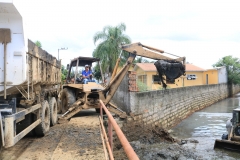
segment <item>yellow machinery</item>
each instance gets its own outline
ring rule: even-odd
[[[134,43],[132,44],[124,45],[121,47],[123,51],[129,52],[129,57],[127,61],[121,70],[114,77],[111,81],[106,87],[102,87],[101,85],[94,82],[90,82],[87,84],[77,83],[76,78],[78,73],[78,67],[83,66],[87,64],[91,66],[92,62],[100,61],[96,58],[86,57],[79,57],[72,60],[70,64],[67,79],[67,84],[63,84],[63,89],[61,93],[61,103],[63,113],[64,113],[59,122],[66,120],[70,118],[81,110],[84,109],[95,108],[97,111],[99,108],[99,99],[101,99],[111,112],[113,112],[123,118],[127,116],[125,112],[122,111],[118,108],[109,102],[118,88],[124,77],[127,73],[136,56],[140,56],[153,59],[158,61],[154,63],[159,73],[160,79],[162,81],[163,87],[167,87],[163,80],[165,79],[173,83],[175,79],[185,74],[185,57],[181,57],[175,56],[178,58],[171,58],[163,55],[164,51],[138,43]],[[70,82],[71,77],[72,68],[76,69],[73,77],[76,79]]]
[[[228,130],[228,135],[224,135],[222,136],[222,140],[217,139],[216,141],[215,139],[214,149],[217,148],[221,148],[230,150],[235,151],[239,153],[240,151],[240,108],[237,108],[233,110],[233,114],[232,118],[230,122],[229,123],[228,121],[226,126]]]

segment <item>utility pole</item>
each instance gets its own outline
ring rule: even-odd
[[[59,59],[59,50],[67,50],[69,48],[61,48],[59,49],[58,50],[58,61]]]

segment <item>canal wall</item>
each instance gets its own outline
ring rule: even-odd
[[[234,85],[230,87],[226,84],[206,85],[176,88],[172,89],[161,90],[142,92],[128,92],[128,82],[127,78],[124,78],[123,82],[113,98],[114,103],[120,108],[128,113],[135,115],[134,118],[128,118],[125,128],[133,130],[133,126],[142,126],[133,131],[141,133],[141,131],[144,128],[157,125],[168,129],[174,126],[190,115],[194,112],[202,109],[210,105],[228,97],[239,92],[240,92],[240,85]]]

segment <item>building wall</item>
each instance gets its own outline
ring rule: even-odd
[[[218,84],[218,71],[214,69],[215,70],[208,70],[204,72],[203,77],[203,84],[207,84],[206,76],[208,75],[208,84]]]
[[[190,86],[203,85],[204,84],[203,81],[203,71],[195,72],[197,71],[189,71],[191,72],[187,71],[186,74],[186,78],[184,78],[184,86]],[[194,80],[189,80],[187,79],[187,75],[196,75],[196,79]]]
[[[227,72],[226,67],[223,67],[219,69],[218,72],[218,81],[219,85],[221,83],[227,83]]]
[[[175,80],[175,84],[169,84],[167,83],[168,88],[177,88],[187,86],[203,85],[204,84],[203,79],[203,72],[197,72],[191,71],[193,72],[186,72],[186,74],[196,75],[197,78],[194,80],[187,80],[187,77],[182,76]],[[137,76],[142,75],[147,75],[147,81],[146,85],[147,85],[149,90],[157,90],[162,89],[162,85],[160,85],[156,83],[154,83],[152,78],[153,76],[158,74],[157,71],[144,71],[140,68],[136,68]]]

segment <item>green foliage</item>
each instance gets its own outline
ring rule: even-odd
[[[137,81],[137,85],[140,92],[147,91],[148,91],[148,86],[144,83],[138,80]]]
[[[231,56],[225,56],[212,66],[215,67],[219,67],[226,66],[227,71],[228,75],[228,83],[231,84],[240,84],[240,60],[239,58],[235,58]]]
[[[96,65],[94,69],[93,76],[98,80],[99,80],[103,77],[101,77],[101,73],[99,65]]]
[[[65,65],[62,65],[61,70],[61,79],[63,84],[64,80],[66,80],[67,74],[68,74],[68,70],[63,66]]]
[[[37,40],[35,43],[37,47],[38,46],[40,48],[42,48],[42,46],[41,42]]]
[[[124,44],[128,44],[131,43],[129,36],[125,35],[124,32],[126,30],[126,26],[123,22],[117,26],[114,27],[110,26],[105,26],[102,31],[100,31],[95,34],[93,38],[94,44],[99,43],[93,53],[93,57],[96,57],[101,59],[101,66],[104,73],[108,73],[113,71],[114,68],[121,51],[120,45],[124,43]],[[124,59],[125,61],[127,56],[128,58],[128,53],[124,51],[122,52],[120,64],[121,66],[124,62]]]

